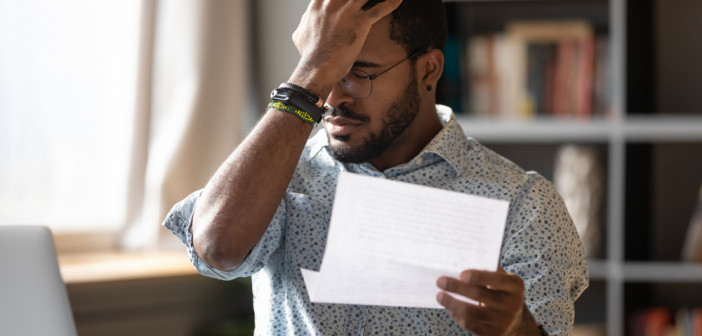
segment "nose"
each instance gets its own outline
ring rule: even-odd
[[[337,82],[328,96],[326,100],[326,103],[334,107],[337,107],[344,103],[348,104],[352,104],[354,99],[345,92],[341,86],[339,82]]]

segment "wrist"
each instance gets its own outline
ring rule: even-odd
[[[292,112],[302,119],[314,125],[320,122],[327,109],[324,104],[325,100],[306,89],[295,84],[289,83],[282,83],[278,88],[273,90],[271,94],[272,102],[267,107],[285,111]]]
[[[525,304],[522,311],[521,326],[519,329],[524,331],[523,335],[528,336],[539,336],[548,335],[543,328],[541,324],[537,323],[529,311]]]

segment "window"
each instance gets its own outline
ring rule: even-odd
[[[137,88],[141,2],[136,0],[100,0],[36,0],[28,1],[0,0],[0,224],[48,224],[55,232],[110,231],[119,229],[124,225]]]

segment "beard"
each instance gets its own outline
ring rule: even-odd
[[[418,84],[415,76],[407,86],[402,95],[392,103],[387,113],[383,118],[382,126],[380,132],[371,132],[360,146],[354,147],[342,145],[329,145],[329,151],[332,157],[340,162],[351,163],[360,163],[367,162],[379,156],[388,149],[393,142],[408,128],[418,114],[420,104],[418,92]],[[353,113],[340,106],[338,109],[340,115],[344,116],[355,117]],[[335,137],[344,142],[344,137]]]

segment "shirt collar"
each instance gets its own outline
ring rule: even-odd
[[[440,119],[444,126],[437,134],[425,147],[419,155],[420,157],[428,153],[432,153],[438,155],[450,164],[456,173],[461,171],[469,154],[471,143],[460,125],[456,119],[455,115],[449,107],[442,105],[437,105],[437,111]]]
[[[433,154],[437,155],[449,163],[456,173],[460,172],[464,162],[468,155],[471,144],[467,138],[462,128],[457,121],[453,112],[449,107],[442,105],[436,105],[438,115],[443,127],[439,132],[411,162],[416,162],[416,158],[428,159]],[[322,127],[311,139],[308,159],[313,160],[322,152],[326,153],[325,157],[334,161],[331,157],[328,151],[328,138],[325,130]]]

